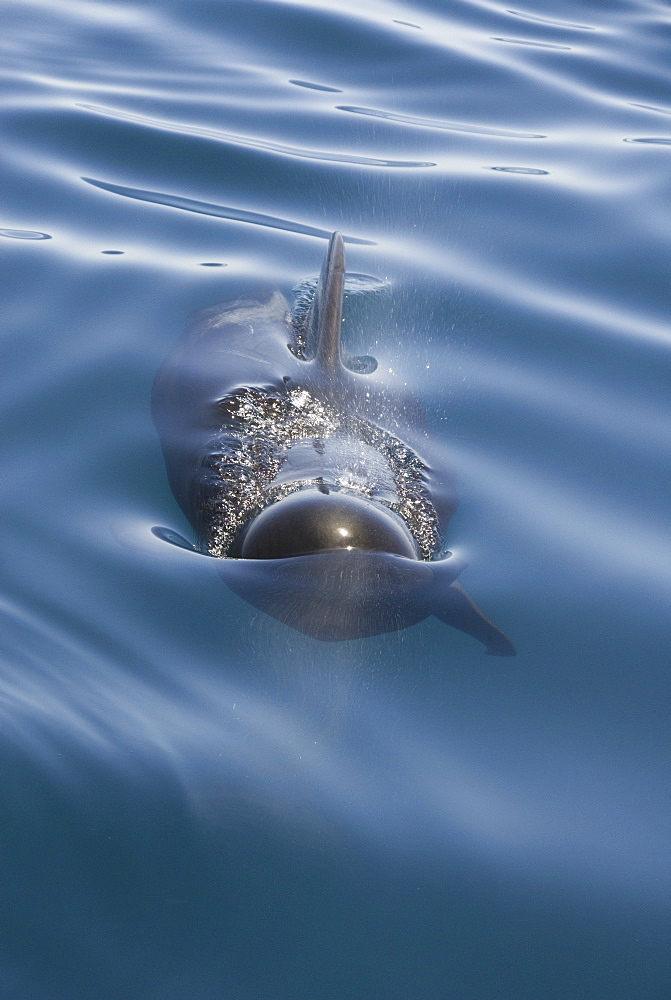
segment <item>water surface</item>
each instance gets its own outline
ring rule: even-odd
[[[666,4],[615,0],[508,8],[486,0],[391,2],[103,2],[24,0],[5,4],[2,73],[2,508],[1,674],[3,935],[0,992],[6,1000],[397,998],[492,1000],[665,998],[669,989],[669,458],[669,172],[671,109]],[[402,633],[352,642],[321,644],[266,618],[225,589],[209,566],[151,534],[155,524],[189,534],[167,484],[148,405],[153,376],[193,310],[260,285],[290,289],[316,274],[332,230],[346,234],[349,269],[384,283],[384,293],[350,299],[347,334],[350,352],[375,355],[419,396],[457,474],[461,502],[448,542],[469,560],[462,582],[517,644],[512,661],[483,656],[475,642],[432,619]]]

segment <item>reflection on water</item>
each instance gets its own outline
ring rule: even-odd
[[[327,238],[331,235],[327,231],[259,213],[202,202],[158,192],[129,188],[90,178],[82,177],[85,182],[95,187],[130,198],[171,207],[204,215],[237,221],[305,235]],[[372,245],[370,241],[344,235],[344,242]]]
[[[402,167],[411,168],[435,166],[433,163],[395,160],[385,160],[368,157],[356,156],[322,150],[313,150],[287,146],[264,139],[247,136],[241,136],[199,127],[156,120],[111,109],[81,104],[80,107],[93,112],[139,124],[147,125],[155,128],[178,132],[185,135],[195,135],[220,141],[230,142],[236,145],[254,147],[294,157],[356,164],[360,165]],[[243,221],[252,221],[250,218]]]
[[[451,131],[512,138],[533,139],[543,139],[545,135],[530,133],[523,133],[477,125],[425,119],[365,108],[352,106],[341,106],[337,109],[351,113],[381,118],[391,121]]]
[[[51,239],[50,235],[46,233],[23,230],[9,229],[0,229],[0,235],[9,238],[33,240],[38,240]]]
[[[275,2],[120,4],[34,1],[9,6],[3,34],[3,146],[2,519],[0,618],[4,913],[0,993],[8,1000],[74,998],[369,997],[662,998],[668,982],[668,700],[669,696],[668,365],[668,60],[662,7],[628,2],[516,10],[490,4]],[[381,371],[423,398],[435,441],[455,470],[461,502],[446,542],[467,564],[462,581],[516,640],[518,658],[500,661],[434,619],[388,635],[328,644],[296,633],[247,604],[220,582],[215,560],[198,555],[167,485],[148,403],[154,375],[193,310],[261,287],[311,289],[324,241],[335,228],[349,234],[348,266],[355,275],[343,331],[350,355],[378,357]]]

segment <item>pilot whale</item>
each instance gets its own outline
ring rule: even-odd
[[[249,603],[300,632],[325,642],[359,638],[406,628],[432,615],[479,640],[490,654],[508,656],[516,653],[511,642],[479,609],[457,580],[466,562],[444,548],[446,527],[457,505],[453,481],[443,467],[418,400],[406,392],[400,393],[371,357],[347,357],[341,341],[345,262],[342,236],[333,233],[309,310],[298,320],[281,293],[273,289],[211,306],[198,312],[154,379],[151,413],[159,433],[170,486],[196,537],[195,549],[213,557],[224,583]]]

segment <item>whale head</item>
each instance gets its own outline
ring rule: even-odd
[[[245,559],[275,559],[338,551],[356,551],[383,552],[418,560],[420,556],[417,544],[402,519],[392,511],[370,501],[322,486],[304,488],[268,506],[247,525],[232,554]]]

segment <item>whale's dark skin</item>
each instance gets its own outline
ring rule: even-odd
[[[151,409],[160,437],[171,489],[196,534],[198,550],[217,557],[217,568],[228,586],[253,605],[303,633],[322,640],[352,639],[402,629],[433,615],[481,641],[491,655],[515,655],[511,641],[485,617],[455,579],[466,563],[443,549],[446,527],[456,507],[454,487],[430,438],[420,403],[378,372],[374,358],[343,358],[341,340],[345,265],[342,238],[334,232],[306,322],[297,330],[286,301],[278,290],[221,303],[195,314],[187,331],[156,376]]]

